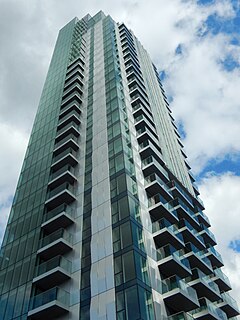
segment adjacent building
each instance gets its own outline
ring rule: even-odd
[[[222,271],[223,260],[215,248],[216,240],[209,228],[210,224],[189,166],[185,152],[157,71],[148,54],[136,37],[125,25],[115,23],[111,17],[100,12],[92,17],[88,15],[80,20],[75,18],[60,30],[40,101],[14,199],[1,250],[0,261],[0,319],[5,320],[35,319],[128,320],[234,319],[239,313],[236,303],[228,293],[232,289],[229,281]]]

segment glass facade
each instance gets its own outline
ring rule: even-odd
[[[60,30],[38,109],[15,195],[0,254],[0,312],[2,320],[45,319],[116,319],[120,320],[189,319],[229,319],[240,314],[236,303],[227,292],[231,289],[228,278],[220,271],[223,264],[221,256],[215,249],[216,242],[213,234],[196,186],[156,68],[147,53],[133,33],[123,24],[116,24],[111,17],[99,12],[92,18],[89,14],[80,20],[75,18]]]

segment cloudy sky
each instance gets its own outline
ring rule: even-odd
[[[0,0],[0,138],[1,147],[0,166],[0,242],[3,233],[33,122],[42,88],[58,31],[64,25],[75,16],[82,17],[88,13],[93,15],[101,9],[117,21],[126,23],[134,32],[148,51],[159,70],[176,120],[182,136],[186,151],[200,187],[201,196],[205,203],[206,211],[219,244],[217,248],[221,253],[225,262],[224,272],[229,276],[233,286],[233,296],[240,303],[240,121],[240,0],[123,0],[115,1],[105,0],[69,1],[49,0],[34,1],[30,0]]]

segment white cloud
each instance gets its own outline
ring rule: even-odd
[[[200,185],[200,191],[206,207],[207,208],[206,213],[209,217],[212,226],[212,230],[216,237],[218,244],[216,248],[222,255],[225,265],[223,271],[228,275],[234,291],[230,294],[240,303],[240,284],[239,280],[240,260],[240,252],[233,251],[229,246],[230,242],[236,240],[240,239],[240,206],[238,205],[239,201],[240,187],[240,177],[230,173],[226,173],[218,176],[216,175],[210,175],[203,180]]]

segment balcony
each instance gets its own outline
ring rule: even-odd
[[[183,250],[177,250],[173,246],[169,244],[165,246],[158,249],[157,250],[157,255],[158,267],[160,271],[165,277],[169,277],[174,275],[177,274],[180,278],[184,278],[190,275],[191,275],[191,271],[190,266],[188,260],[182,255],[184,254]]]
[[[165,163],[162,156],[161,152],[158,147],[158,150],[155,145],[149,140],[145,140],[143,143],[139,144],[139,152],[142,159],[144,159],[150,156],[153,156],[161,165],[165,165]]]
[[[40,239],[40,248],[37,252],[37,254],[43,258],[45,260],[51,259],[53,257],[57,255],[63,255],[68,252],[72,250],[72,246],[73,240],[73,236],[64,229],[62,228]]]
[[[81,81],[79,84],[76,80],[75,82],[70,85],[70,84],[64,87],[63,96],[62,98],[65,99],[73,93],[75,92],[80,94],[81,96],[83,93],[82,89],[82,85]]]
[[[71,103],[76,102],[80,104],[82,103],[82,98],[80,93],[77,90],[75,91],[62,100],[61,106],[62,108],[66,106]]]
[[[163,197],[168,201],[172,200],[173,199],[171,194],[169,191],[169,189],[165,183],[159,176],[154,173],[146,177],[145,178],[145,189],[147,193],[148,194],[152,196],[156,194],[162,194]]]
[[[205,255],[203,252],[204,251],[201,251],[191,243],[186,243],[185,253],[185,257],[188,258],[189,261],[192,269],[194,268],[198,268],[199,269],[204,273],[208,275],[213,273],[213,271],[212,266],[210,261]]]
[[[79,125],[77,124],[73,121],[72,121],[66,125],[59,130],[57,131],[56,142],[58,142],[62,139],[71,134],[72,134],[76,137],[79,137],[80,134],[79,129]]]
[[[212,303],[207,299],[201,298],[203,299],[199,299],[200,305],[201,306],[190,313],[193,315],[194,319],[201,320],[226,320],[228,319],[225,313],[214,304]]]
[[[228,293],[225,292],[221,294],[221,299],[218,304],[218,308],[219,307],[226,313],[228,318],[234,317],[239,315],[239,309],[237,303]]]
[[[221,291],[228,291],[232,289],[231,286],[230,282],[227,276],[223,273],[221,269],[214,269],[214,275],[212,279],[218,286]]]
[[[220,299],[220,292],[218,286],[213,281],[210,276],[207,275],[197,268],[196,268],[192,270],[192,275],[185,279],[188,283],[189,285],[195,289],[197,293],[199,298],[204,297],[214,302],[215,301]]]
[[[223,262],[221,255],[216,251],[214,247],[208,247],[208,248],[204,250],[205,254],[209,259],[211,262],[213,267],[215,267],[219,268],[223,266],[224,265]]]
[[[71,165],[67,164],[66,165],[62,167],[56,171],[52,172],[48,186],[52,189],[56,187],[65,182],[72,184],[77,180],[76,176],[74,174],[75,170],[74,169]]]
[[[52,169],[56,171],[60,169],[63,166],[67,164],[71,165],[72,166],[76,166],[78,163],[77,156],[77,152],[75,152],[72,148],[68,148],[59,154],[54,156],[52,165],[51,166]]]
[[[66,149],[68,148],[72,148],[75,151],[79,150],[78,139],[74,134],[69,134],[64,138],[59,141],[60,142],[55,143],[54,150],[54,154],[57,155],[62,152]]]
[[[73,104],[65,106],[64,108],[61,108],[61,111],[59,115],[59,120],[63,119],[64,117],[68,115],[72,112],[74,112],[74,114],[75,114],[77,118],[79,118],[81,113],[80,104],[77,104],[73,103]]]
[[[204,242],[204,241],[201,236],[186,219],[182,219],[180,220],[179,221],[179,231],[182,233],[185,243],[190,242],[200,249],[202,250],[206,248]]]
[[[164,301],[166,305],[176,312],[182,311],[186,312],[196,308],[200,306],[199,305],[197,295],[194,289],[192,288],[185,282],[176,276],[174,276],[169,278],[162,281],[162,292]]]
[[[60,205],[61,204],[65,203],[69,204],[76,200],[76,198],[74,194],[75,188],[74,190],[74,186],[66,182],[59,186],[49,191],[47,195],[48,199],[46,200],[45,204],[48,208],[52,209]]]
[[[145,126],[143,127],[137,131],[137,139],[139,144],[144,143],[142,142],[150,140],[157,150],[161,151],[161,149],[159,145],[158,137],[150,130],[149,129],[149,128]]]
[[[193,316],[191,314],[183,312],[181,312],[170,316],[165,319],[167,320],[194,320]]]
[[[194,207],[193,202],[191,197],[180,185],[180,184],[173,180],[168,183],[169,188],[171,188],[173,196],[177,198],[179,197],[194,209]]]
[[[179,221],[177,213],[174,209],[174,207],[169,203],[167,201],[161,194],[157,194],[152,197],[148,199],[149,212],[150,214],[154,219],[155,220],[160,220],[161,218],[165,218],[171,222],[172,223],[176,223]]]
[[[164,218],[161,219],[152,223],[152,231],[155,242],[158,248],[164,246],[168,244],[172,244],[175,248],[180,249],[184,247],[184,244],[183,239],[181,233],[179,233],[178,228],[174,225],[172,225],[169,221]]]
[[[148,117],[152,118],[152,113],[148,105],[147,105],[143,103],[138,103],[140,104],[136,104],[133,106],[132,107],[133,116],[136,117],[144,112],[146,114],[148,114]]]
[[[198,211],[196,214],[196,218],[197,217],[199,222],[203,224],[207,227],[208,227],[212,226],[210,224],[210,222],[207,216],[203,211],[199,210]]]
[[[71,110],[71,112],[69,109],[69,112],[64,112],[65,115],[61,117],[61,115],[64,113],[61,113],[59,117],[58,130],[62,129],[64,127],[68,124],[73,121],[74,122],[78,125],[80,124],[80,117],[79,113],[75,110]],[[68,108],[70,109],[70,107]],[[66,111],[66,109],[64,110]]]
[[[165,183],[168,182],[169,178],[168,177],[168,173],[163,167],[153,156],[150,156],[142,160],[142,169],[144,176],[148,176],[151,174],[156,173],[161,179],[165,181]]]
[[[77,85],[81,87],[82,89],[83,85],[83,81],[82,78],[78,75],[76,75],[73,77],[65,84],[64,89],[64,90],[68,90],[71,87]]]
[[[70,279],[71,269],[72,265],[70,261],[66,259],[62,256],[57,256],[40,264],[36,267],[36,270],[35,275],[33,279],[33,283],[43,290],[46,290],[50,288],[58,285],[64,282],[69,279]]]
[[[66,228],[72,224],[74,223],[75,214],[75,210],[64,204],[61,205],[52,210],[47,212],[43,217],[44,217],[43,222],[41,226],[47,233],[51,233],[59,229],[60,228]]]
[[[216,241],[214,234],[203,224],[201,225],[203,229],[203,230],[199,232],[200,236],[201,234],[205,241],[205,243],[206,243],[210,245],[211,246],[213,246],[217,244]]]
[[[81,68],[81,66],[80,66],[76,68],[75,68],[67,73],[65,81],[65,86],[66,86],[71,82],[73,78],[78,77],[81,79],[83,79],[84,78],[83,71]]]
[[[44,319],[46,316],[46,319],[53,319],[61,316],[69,312],[69,304],[70,300],[69,293],[57,287],[56,287],[44,292],[32,297],[30,301],[29,311],[28,314],[28,318],[33,319]]]
[[[195,217],[195,213],[179,198],[175,200],[176,202],[175,208],[178,213],[178,216],[183,218],[187,220],[194,228],[200,228],[200,225],[196,216]]]

